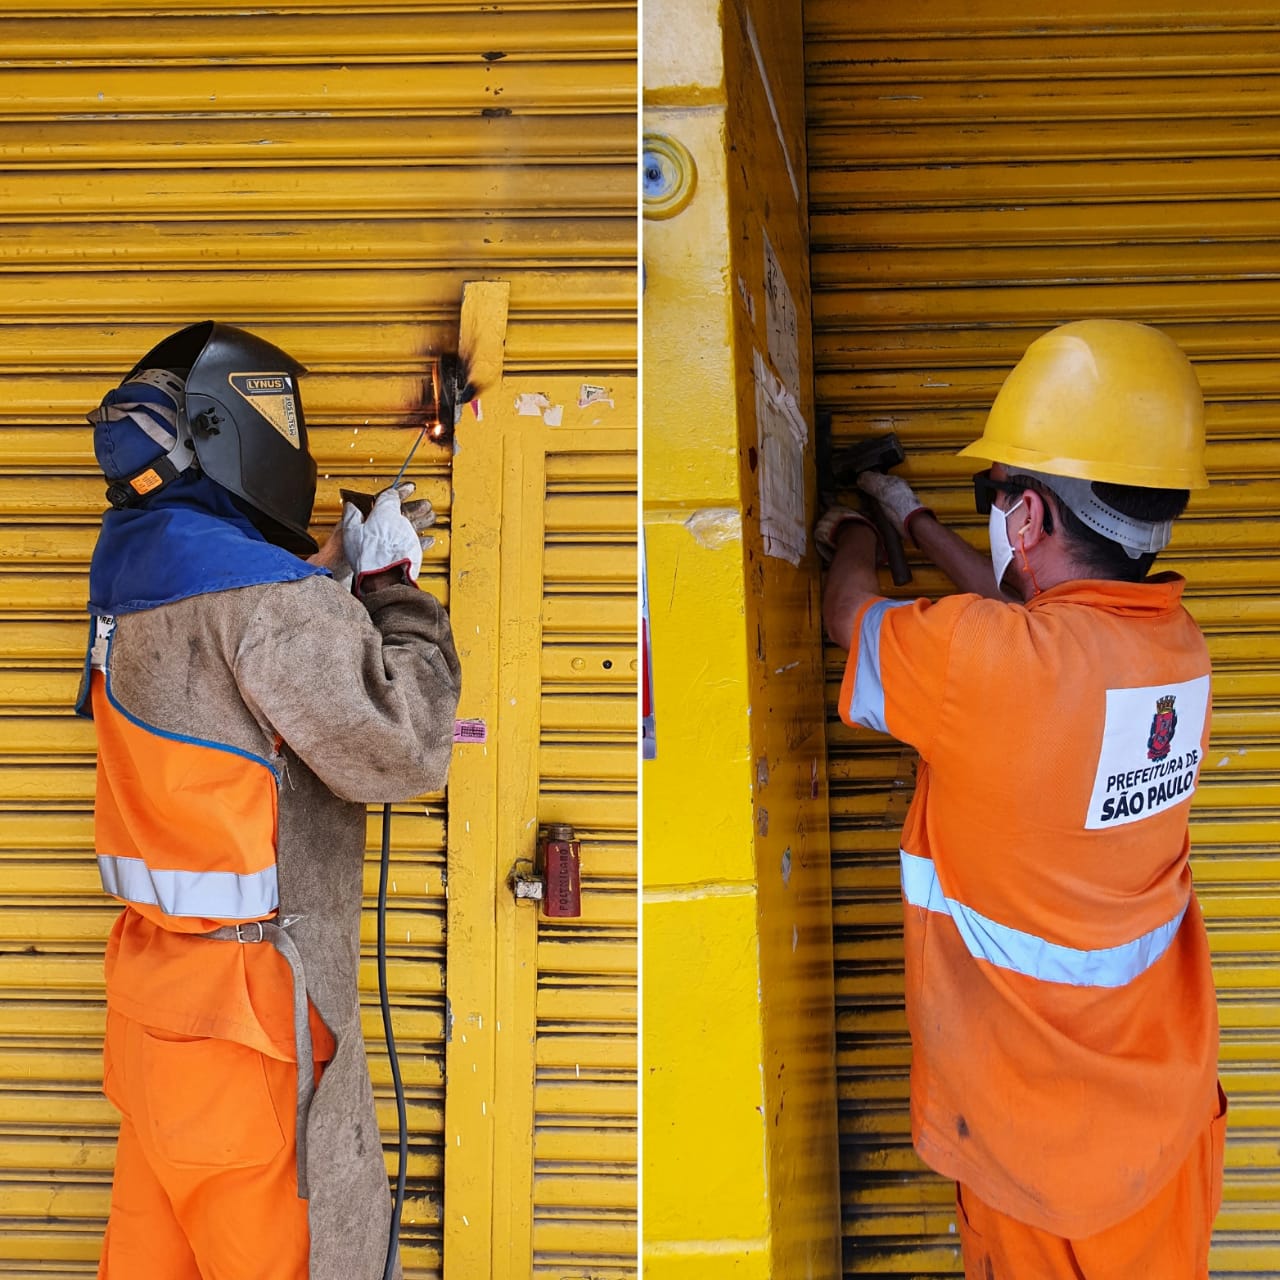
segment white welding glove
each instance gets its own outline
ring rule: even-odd
[[[344,506],[342,525],[345,558],[355,574],[355,594],[361,596],[361,582],[367,576],[393,568],[404,568],[409,581],[416,583],[421,568],[422,546],[418,532],[402,509],[402,497],[414,490],[412,484],[389,488],[378,494],[369,516],[365,518],[355,506],[349,503]],[[425,527],[435,520],[428,503]],[[419,520],[423,517],[419,504],[415,504]]]
[[[417,487],[411,482],[402,482],[396,487],[401,497],[401,510],[419,537],[423,550],[428,549],[434,545],[434,537],[423,532],[435,524],[436,515],[429,499],[408,500]]]
[[[876,499],[894,527],[900,535],[907,535],[907,524],[911,517],[921,511],[928,510],[908,484],[896,475],[872,471],[865,471],[857,474],[856,481],[858,487]]]
[[[863,514],[842,506],[830,506],[816,522],[814,529],[814,543],[824,563],[829,563],[833,557],[835,552],[839,529],[848,522],[863,523],[874,530],[874,525]]]

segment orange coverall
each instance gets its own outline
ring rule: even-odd
[[[857,614],[840,701],[844,720],[892,734],[921,754],[914,800],[901,837],[908,1022],[912,1037],[911,1113],[914,1144],[925,1163],[962,1184],[960,1225],[969,1275],[1010,1280],[1151,1276],[1180,1280],[1206,1275],[1208,1237],[1220,1200],[1223,1111],[1216,1075],[1218,1022],[1207,940],[1188,865],[1188,810],[1209,733],[1209,662],[1203,636],[1180,604],[1183,580],[1169,573],[1141,584],[1093,581],[1060,584],[1022,607],[968,595],[902,603],[873,597]],[[1176,1256],[1196,1260],[1171,1271],[1148,1261]]]
[[[192,937],[221,926],[223,918],[171,915],[157,905],[133,903],[116,919],[104,958],[109,1007],[104,1050],[104,1092],[121,1114],[111,1213],[100,1260],[99,1280],[135,1280],[143,1275],[173,1280],[306,1280],[308,1273],[308,1205],[298,1194],[295,1127],[298,1094],[291,976],[286,960],[270,945],[241,945]],[[91,690],[100,752],[96,819],[98,847],[113,850],[167,849],[172,864],[199,869],[229,869],[243,876],[274,867],[275,781],[262,765],[213,747],[159,736],[112,707],[101,671],[93,672]],[[311,1005],[310,1024],[317,1076],[334,1051],[333,1037]],[[174,824],[168,796],[187,808],[185,824]]]

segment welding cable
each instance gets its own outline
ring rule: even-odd
[[[407,1119],[405,1097],[393,1032],[387,977],[386,914],[390,859],[390,838],[392,809],[389,803],[383,805],[382,818],[381,860],[377,909],[377,960],[379,991],[384,1032],[394,1087],[398,1118],[398,1166],[383,1280],[391,1280],[399,1254],[399,1231],[405,1196],[407,1161]]]

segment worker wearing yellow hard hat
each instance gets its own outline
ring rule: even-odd
[[[973,479],[978,510],[989,515],[990,559],[943,526],[899,476],[866,474],[858,482],[960,590],[937,601],[889,599],[878,589],[875,530],[857,514],[836,507],[821,518],[814,536],[831,557],[823,611],[830,638],[850,649],[839,705],[844,720],[895,736],[920,752],[916,792],[901,838],[913,1142],[926,1163],[957,1182],[957,1218],[967,1277],[1036,1276],[1038,1280],[1124,1280],[1137,1274],[1205,1280],[1212,1223],[1220,1204],[1226,1101],[1217,1083],[1218,1020],[1207,938],[1188,867],[1188,812],[1209,738],[1210,672],[1206,641],[1182,604],[1183,578],[1151,571],[1193,489],[1205,486],[1203,397],[1191,361],[1164,332],[1134,322],[1094,318],[1060,326],[1034,341],[1002,385],[980,438],[961,452],[992,464]]]

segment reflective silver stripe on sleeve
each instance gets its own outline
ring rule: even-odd
[[[996,966],[1043,981],[1082,987],[1116,988],[1127,985],[1156,963],[1168,948],[1177,933],[1187,909],[1186,905],[1169,921],[1135,940],[1113,947],[1094,950],[1073,949],[993,921],[969,907],[944,895],[931,860],[901,852],[903,894],[907,904],[952,917],[970,955]]]
[[[858,658],[850,704],[847,709],[849,719],[864,726],[885,733],[889,732],[885,723],[884,692],[880,663],[880,624],[885,612],[890,609],[910,605],[911,601],[885,600],[877,601],[865,610],[861,619]]]
[[[277,868],[273,865],[259,872],[244,875],[221,871],[193,872],[152,869],[142,859],[99,855],[97,860],[104,889],[110,894],[130,902],[157,906],[167,914],[178,917],[200,917],[218,919],[250,919],[268,915],[278,908]]]

